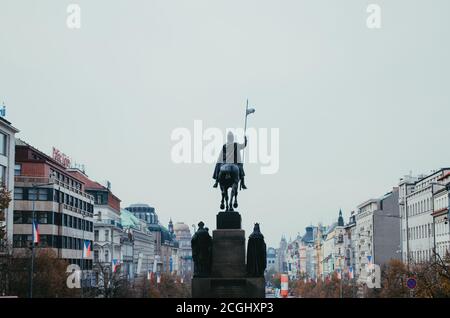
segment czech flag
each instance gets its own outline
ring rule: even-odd
[[[91,241],[89,240],[85,240],[84,242],[83,253],[83,257],[86,258],[91,256]]]
[[[353,268],[351,265],[349,268],[349,279],[353,279],[354,277]]]
[[[341,270],[342,269],[337,269],[337,277],[340,281],[342,279]]]
[[[115,273],[117,269],[117,268],[120,264],[120,261],[117,259],[113,259],[112,264],[112,269],[113,273]]]
[[[33,243],[38,244],[40,240],[39,226],[36,220],[33,220],[32,227],[33,225]]]

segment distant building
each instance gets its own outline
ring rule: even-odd
[[[159,220],[154,208],[146,204],[133,204],[124,209],[130,212],[136,217],[146,222],[149,230],[152,234],[155,240],[155,259],[160,265],[162,271],[168,273],[175,271],[174,266],[177,262],[173,258],[177,258],[178,246],[178,242],[176,242],[173,231],[170,233],[169,229],[160,224]]]
[[[324,258],[323,253],[323,244],[325,236],[325,234],[328,230],[328,228],[319,223],[315,234],[314,241],[315,264],[314,273],[315,271],[315,276],[318,280],[320,278],[324,279],[323,272],[323,262]]]
[[[277,272],[282,273],[287,273],[288,270],[286,260],[287,243],[286,238],[282,236],[279,247],[276,253],[277,257],[276,262],[276,268]]]
[[[4,185],[6,189],[12,193],[14,192],[15,162],[15,134],[20,131],[11,125],[11,123],[2,117],[0,117],[0,183]],[[11,250],[6,247],[12,246],[13,238],[13,223],[14,197],[5,211],[0,211],[0,230],[6,231],[6,235],[4,237],[0,237],[0,253]]]
[[[398,188],[395,188],[390,192],[378,199],[371,199],[359,205],[356,217],[356,222],[355,239],[357,240],[356,247],[356,275],[360,277],[363,282],[367,276],[368,269],[368,264],[375,264],[381,266],[393,259],[401,259],[400,248],[400,219],[398,201],[399,195]]]
[[[356,265],[356,246],[357,242],[356,233],[356,218],[355,213],[356,212],[352,211],[350,216],[349,221],[344,227],[345,234],[344,235],[345,262],[344,267],[344,273],[349,274],[350,270],[352,270],[354,276]]]
[[[120,206],[121,200],[112,193],[111,189],[89,179],[87,175],[82,171],[78,169],[68,169],[69,173],[73,176],[84,182],[86,192],[93,196],[94,200],[94,243],[93,247],[94,261],[94,267],[97,265],[104,269],[105,267],[112,268],[113,261],[118,264],[122,263],[123,259],[121,245],[121,239],[123,232],[120,215]],[[123,265],[122,270],[127,268]]]
[[[332,276],[334,272],[340,271],[342,274],[344,268],[345,252],[344,235],[345,233],[343,215],[342,217],[342,212],[340,209],[339,214],[338,221],[334,223],[330,226],[325,234],[324,238],[323,247],[323,277]]]
[[[120,214],[121,218],[121,223],[125,233],[122,239],[122,254],[124,259],[128,259],[132,255],[132,259],[131,266],[128,261],[124,264],[127,267],[126,272],[133,277],[138,277],[147,276],[149,272],[161,272],[161,266],[158,267],[157,260],[155,253],[155,241],[151,231],[149,231],[147,224],[144,220],[136,217],[129,211],[122,209]]]
[[[276,260],[277,256],[276,253],[276,249],[272,247],[269,247],[267,250],[267,265],[266,269],[267,271],[272,270],[276,270],[275,265],[276,267]]]
[[[192,252],[191,243],[192,235],[191,237],[190,227],[186,224],[181,222],[177,222],[173,227],[174,234],[177,241],[179,245],[178,255],[179,263],[179,274],[186,280],[192,278],[193,267]]]
[[[302,272],[304,272],[308,278],[312,279],[316,279],[316,274],[315,269],[317,261],[317,255],[315,249],[315,238],[318,228],[313,225],[306,227],[306,231],[305,235],[301,239],[301,244],[304,248],[304,257],[300,254],[301,262],[300,267]]]
[[[399,201],[401,212],[402,257],[405,262],[421,263],[431,260],[433,256],[433,251],[436,247],[435,232],[433,221],[437,220],[433,217],[440,213],[434,210],[434,195],[441,192],[445,186],[442,182],[450,172],[450,168],[442,168],[426,176],[422,175],[414,178],[409,176],[409,180],[401,179],[399,185],[400,190]]]
[[[299,254],[300,243],[301,237],[298,236],[294,241],[290,240],[287,246],[287,249],[285,255],[285,261],[287,268],[287,273],[289,277],[289,279],[294,280],[298,278],[299,273],[300,269]]]
[[[446,173],[446,174],[439,178],[438,180],[443,186],[438,189],[434,192],[433,205],[433,214],[432,212],[433,220],[435,237],[434,248],[438,256],[443,260],[450,251],[450,236],[449,215],[450,177],[450,173]]]

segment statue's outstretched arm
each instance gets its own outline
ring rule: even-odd
[[[238,150],[240,150],[244,149],[247,145],[247,136],[244,137],[245,139],[244,143],[240,144],[239,142],[237,145]]]

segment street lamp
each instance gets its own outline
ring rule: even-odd
[[[84,281],[83,283],[84,275],[84,260],[85,240],[85,234],[86,222],[85,217],[87,214],[87,212],[86,212],[81,209],[82,220],[82,248],[81,253],[82,251],[81,266],[81,296],[83,299],[84,295]]]
[[[35,196],[33,200],[32,201],[32,233],[31,248],[32,252],[31,261],[30,276],[29,297],[33,299],[33,283],[34,269],[35,247],[34,238],[35,232],[34,234],[35,214],[35,202],[38,198],[39,193],[37,192],[38,188],[46,186],[52,185],[55,183],[48,183],[44,184],[32,184],[32,185],[31,189],[36,190]]]

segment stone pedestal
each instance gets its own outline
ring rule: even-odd
[[[192,297],[195,298],[265,298],[265,281],[264,277],[256,278],[216,278],[213,277],[209,278],[193,278],[192,283]]]
[[[212,256],[212,266],[211,277],[220,277],[224,278],[231,277],[246,277],[245,250],[245,231],[240,229],[232,229],[228,230],[222,229],[213,231]]]
[[[217,225],[217,229],[241,229],[241,215],[237,212],[233,211],[235,212],[219,212],[217,215],[216,219]]]
[[[212,267],[210,277],[194,277],[192,281],[192,298],[265,298],[265,282],[264,277],[247,277],[246,270],[246,246],[245,231],[241,229],[241,215],[237,212],[220,212],[217,216],[217,230],[213,230],[212,243]]]

